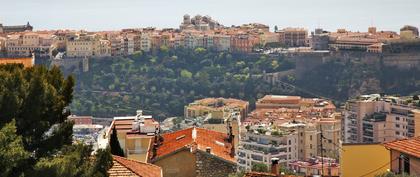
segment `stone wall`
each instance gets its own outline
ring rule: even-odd
[[[71,70],[74,69],[80,72],[85,72],[89,71],[89,59],[87,58],[65,58],[63,59],[52,59],[51,65],[53,66],[53,65],[61,67],[63,67],[67,70]]]
[[[206,152],[200,151],[201,150],[199,150],[195,153],[197,161],[196,162],[196,171],[197,177],[226,177],[231,173],[235,173],[237,168],[236,163],[234,162],[229,162],[225,160],[215,156],[211,155]]]
[[[333,60],[345,63],[351,61],[359,62],[364,63],[375,66],[380,66],[381,63],[386,66],[392,66],[396,67],[400,69],[407,69],[415,67],[420,67],[420,52],[402,53],[385,53],[381,54],[351,51],[352,52],[346,51],[337,52],[331,52],[326,55],[312,54],[308,54],[294,57],[296,62],[296,78],[300,79],[305,76],[305,73],[312,70],[318,66],[326,62],[333,61]]]

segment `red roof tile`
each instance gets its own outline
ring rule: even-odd
[[[162,171],[161,167],[151,164],[139,162],[134,160],[130,160],[122,157],[117,156],[113,156],[114,164],[108,171],[109,175],[112,176],[127,176],[154,177],[162,177]]]
[[[229,161],[235,162],[234,158],[235,157],[231,156],[232,144],[226,141],[228,135],[223,133],[205,129],[201,128],[190,128],[162,135],[163,140],[161,145],[157,148],[156,153],[156,157],[161,157],[167,155],[180,149],[185,147],[189,147],[193,145],[197,145],[197,149],[205,151],[207,147],[211,147],[211,153],[216,156]],[[193,136],[195,130],[195,138]]]
[[[412,138],[410,139],[398,140],[390,142],[384,144],[384,146],[390,149],[405,153],[409,155],[416,156],[414,157],[420,158],[420,136],[418,137]]]

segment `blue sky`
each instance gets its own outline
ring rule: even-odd
[[[392,30],[396,31],[405,24],[409,24],[420,27],[420,0],[0,0],[0,23],[7,25],[23,24],[29,21],[37,29],[60,29],[113,30],[132,27],[143,27],[154,26],[159,28],[166,27],[178,27],[183,15],[187,13],[191,15],[199,14],[204,15],[209,15],[223,24],[229,26],[252,22],[257,22],[267,24],[271,27],[278,24],[279,28],[288,27],[304,27],[311,30],[318,26],[328,30],[335,30],[339,28],[345,28],[357,31],[366,31],[368,26],[375,25],[380,30]]]

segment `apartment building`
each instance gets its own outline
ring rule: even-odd
[[[141,45],[140,49],[143,51],[148,52],[150,51],[152,46],[150,45],[152,45],[151,42],[150,34],[148,33],[142,33],[140,37],[140,41]]]
[[[254,35],[246,34],[236,34],[231,36],[231,43],[230,41],[231,47],[231,51],[237,53],[249,53],[253,51],[253,49],[260,41],[258,37]]]
[[[323,156],[337,159],[339,155],[339,146],[341,138],[341,114],[335,111],[335,107],[330,101],[316,98],[303,98],[296,96],[272,95],[267,95],[256,102],[256,110],[250,113],[243,123],[243,126],[253,125],[269,124],[285,130],[297,132],[298,144],[298,160],[304,160],[323,155]],[[321,154],[321,141],[321,134],[322,132],[322,137],[323,150]]]
[[[214,48],[218,51],[230,51],[231,49],[231,37],[228,35],[227,35],[218,34],[214,36],[213,44],[214,42]]]
[[[49,49],[51,45],[52,41],[46,38],[51,38],[47,35],[43,35],[41,38],[40,34],[29,32],[31,33],[16,34],[12,35],[8,35],[5,42],[5,48],[7,52],[8,56],[30,56],[32,52],[33,53],[38,53],[42,55],[48,55]]]
[[[111,125],[110,131],[114,128],[116,129],[118,140],[122,149],[123,149],[124,153],[127,158],[142,162],[148,162],[148,154],[151,149],[156,138],[160,131],[160,127],[158,122],[153,119],[151,115],[143,115],[142,111],[138,110],[134,116],[115,117]]]
[[[363,95],[358,97],[358,98],[347,101],[345,108],[343,112],[344,117],[342,127],[343,132],[342,133],[344,142],[349,143],[363,143],[386,142],[392,141],[405,138],[420,136],[420,116],[419,112],[418,101],[412,97],[404,97],[382,96],[378,94],[373,94],[371,95]]]
[[[6,50],[6,46],[5,48],[6,45],[6,41],[8,40],[4,37],[0,37],[0,53],[4,53]]]
[[[285,28],[281,30],[276,33],[279,33],[280,42],[290,47],[300,47],[307,46],[308,44],[308,32],[306,29],[302,28]]]
[[[261,126],[250,126],[244,134],[242,135],[236,156],[237,161],[238,165],[238,170],[243,170],[250,171],[253,165],[258,164],[264,164],[270,166],[272,158],[278,158],[280,163],[285,165],[292,161],[296,161],[298,158],[298,136],[297,132],[289,131],[285,131],[267,126],[259,125]]]

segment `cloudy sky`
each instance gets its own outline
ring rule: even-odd
[[[278,24],[279,28],[288,27],[304,27],[310,30],[319,27],[329,30],[334,30],[338,28],[345,28],[357,31],[366,31],[368,26],[375,25],[380,30],[392,30],[396,31],[405,24],[420,26],[420,0],[0,0],[0,23],[7,25],[25,24],[29,20],[36,30],[49,29],[62,29],[111,30],[133,27],[143,27],[154,26],[159,28],[168,27],[178,27],[184,14],[194,15],[198,14],[211,16],[226,26],[235,25],[252,22],[257,22],[267,24],[271,27]]]

